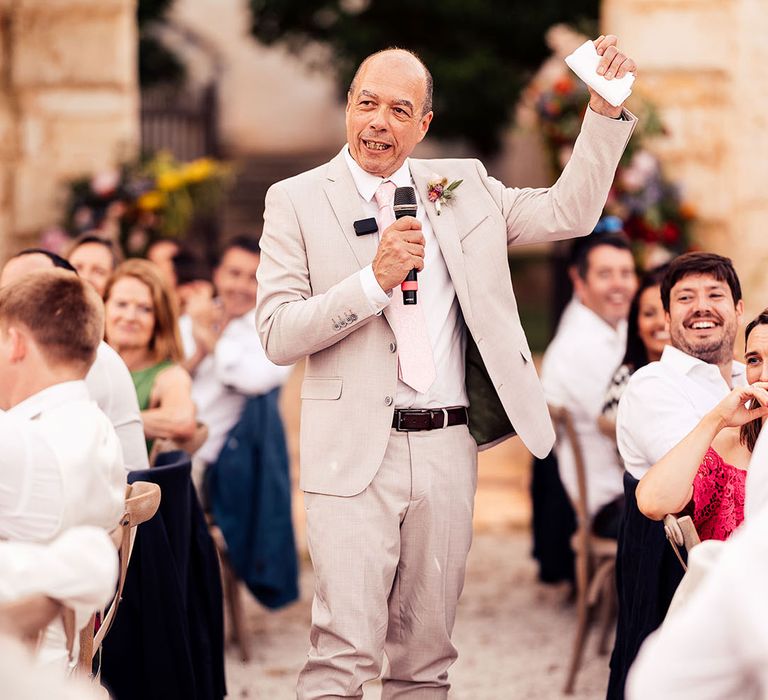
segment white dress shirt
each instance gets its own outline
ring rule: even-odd
[[[722,375],[718,366],[704,362],[668,344],[664,349],[661,359],[637,370],[632,376],[620,400],[617,416],[617,443],[626,468],[633,477],[640,479],[648,470],[693,429],[703,416],[722,400],[731,390]],[[732,386],[746,385],[745,366],[734,361],[732,369]]]
[[[118,353],[106,343],[102,341],[98,347],[96,359],[85,379],[90,395],[112,423],[121,443],[127,471],[149,468],[145,437],[136,391],[128,369]]]
[[[123,511],[126,479],[120,442],[110,421],[91,398],[84,381],[71,381],[53,385],[31,396],[5,412],[0,412],[0,538],[16,541],[48,541],[74,525],[90,525],[110,530],[116,526]]]
[[[285,383],[294,366],[277,366],[267,359],[256,330],[255,321],[255,308],[243,316],[229,322],[217,342],[213,354],[206,356],[199,364],[193,373],[192,398],[197,408],[197,419],[208,426],[208,439],[194,455],[208,464],[215,462],[222,448],[227,435],[238,421],[248,397],[264,394]],[[180,318],[180,328],[186,356],[194,355],[196,346],[192,333],[192,323],[188,315]]]
[[[626,340],[626,322],[622,321],[615,329],[587,307],[574,299],[568,306],[554,338],[543,356],[541,379],[546,399],[549,404],[565,407],[570,413],[582,447],[587,479],[587,503],[590,516],[594,516],[599,509],[623,493],[622,471],[616,452],[615,443],[599,430],[597,421],[603,406],[606,389],[625,352]],[[578,485],[572,448],[566,436],[558,434],[556,448],[560,478],[571,499],[575,501],[578,496]]]
[[[654,700],[668,698],[679,700],[759,700],[768,697],[768,541],[768,508],[764,507],[755,517],[746,521],[722,546],[716,564],[684,606],[669,614],[662,627],[646,640],[630,672],[627,683],[627,700]]]
[[[423,309],[436,371],[436,380],[427,392],[419,393],[399,380],[395,398],[395,408],[438,408],[454,406],[469,406],[465,385],[465,351],[466,345],[465,326],[453,284],[437,240],[428,219],[420,192],[415,188],[418,206],[417,215],[425,240],[425,259],[423,271],[419,273],[418,303]],[[361,206],[365,216],[375,218],[378,211],[374,198],[375,192],[384,179],[366,172],[352,158],[346,145],[343,152],[360,196]],[[369,264],[360,273],[361,283],[374,311],[379,314],[390,302],[390,296],[381,289]],[[391,180],[397,187],[414,186],[407,158],[402,166],[386,180]],[[392,293],[401,294],[397,286]]]

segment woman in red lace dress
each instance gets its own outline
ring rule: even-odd
[[[644,475],[637,487],[638,508],[652,520],[662,520],[666,514],[685,511],[691,514],[700,538],[726,540],[743,521],[746,471],[754,445],[768,410],[768,308],[746,327],[746,373],[749,386],[736,388],[705,416],[691,432]]]

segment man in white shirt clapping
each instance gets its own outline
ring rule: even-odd
[[[588,508],[597,535],[616,537],[623,498],[622,472],[618,463],[614,442],[600,431],[597,423],[610,379],[624,356],[626,343],[626,320],[637,283],[634,262],[629,242],[622,232],[597,233],[577,242],[572,270],[575,297],[569,306],[567,323],[561,323],[543,358],[542,381],[548,404],[565,407],[571,413],[583,452],[587,474],[587,496]],[[572,449],[566,436],[558,436],[556,448],[560,477],[570,498],[576,501],[578,488]]]
[[[214,300],[207,294],[189,296],[187,303],[187,315],[181,319],[180,325],[187,359],[185,364],[193,378],[192,396],[198,410],[198,418],[208,427],[208,438],[195,455],[196,482],[200,477],[200,471],[217,459],[229,432],[239,419],[248,397],[264,394],[282,385],[293,368],[278,366],[267,359],[256,331],[255,314],[257,288],[256,275],[260,259],[258,240],[247,236],[237,236],[226,243],[213,276],[217,296]]]

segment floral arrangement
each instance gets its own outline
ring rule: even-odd
[[[694,210],[683,201],[679,188],[667,178],[658,160],[647,147],[648,139],[665,134],[663,125],[653,104],[635,94],[632,99],[632,110],[640,120],[620,164],[604,210],[605,215],[618,217],[631,240],[640,263],[645,268],[655,266],[690,248],[690,225],[694,217]],[[569,70],[562,59],[586,39],[563,25],[551,29],[546,39],[554,53],[525,89],[518,111],[518,124],[538,129],[542,136],[555,172],[560,172],[568,161],[580,129],[589,98],[587,87]]]
[[[71,183],[67,218],[64,228],[68,236],[76,236],[84,232],[97,232],[120,243],[128,255],[140,255],[156,237],[184,238],[195,219],[213,212],[219,205],[232,180],[232,170],[228,164],[209,158],[202,158],[187,162],[178,162],[168,152],[160,152],[150,159],[122,166],[118,169],[102,171],[89,178],[84,178]],[[45,233],[43,243],[55,248],[60,235],[53,231]]]

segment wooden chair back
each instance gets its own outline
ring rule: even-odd
[[[681,555],[680,547],[685,547],[686,552],[690,552],[693,547],[701,543],[701,541],[691,517],[688,515],[680,516],[673,514],[669,514],[664,517],[664,527],[666,536],[676,556],[684,571],[687,571],[687,566]]]
[[[118,526],[111,534],[118,550],[119,566],[119,575],[116,593],[103,616],[98,631],[94,632],[95,622],[94,614],[80,634],[80,646],[77,667],[80,672],[90,676],[93,659],[114,620],[121,599],[135,536],[135,528],[153,517],[159,508],[161,497],[160,487],[154,483],[138,481],[126,486],[125,509]],[[73,627],[74,621],[73,616],[70,622],[65,618],[65,629]]]

